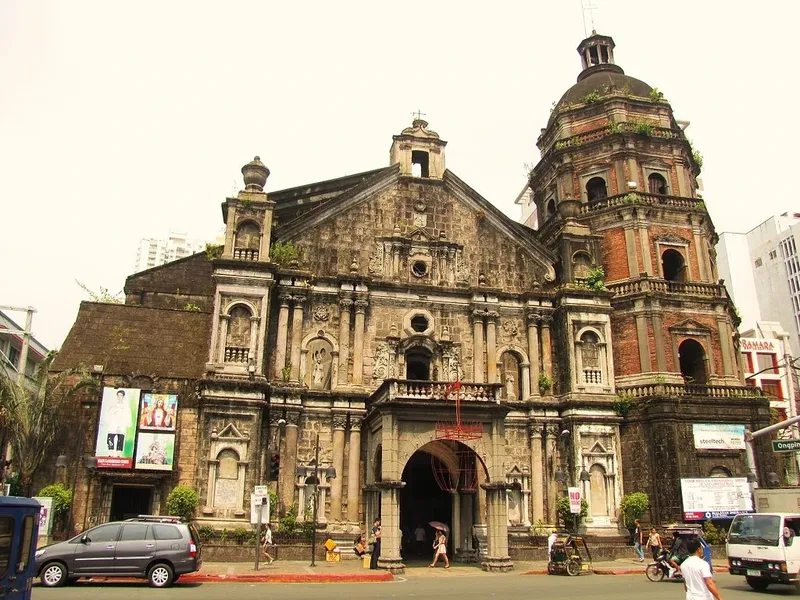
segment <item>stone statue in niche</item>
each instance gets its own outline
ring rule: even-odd
[[[584,368],[599,368],[599,361],[598,338],[593,332],[586,332],[581,337],[581,356]]]
[[[510,524],[517,525],[521,523],[521,491],[515,487],[507,491],[508,505],[508,520]]]
[[[516,400],[515,386],[515,379],[512,373],[506,373],[505,378],[506,399],[511,400]]]
[[[313,389],[330,389],[331,383],[331,372],[332,350],[330,343],[323,339],[314,339],[309,345],[308,350],[308,355],[310,358],[310,376],[309,387]]]
[[[504,392],[506,400],[517,400],[520,396],[519,378],[520,370],[519,360],[515,354],[511,352],[504,352],[501,356],[502,382],[504,385]]]

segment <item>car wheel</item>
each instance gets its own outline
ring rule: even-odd
[[[170,586],[173,581],[173,570],[169,565],[162,563],[158,563],[151,567],[148,572],[148,580],[151,587],[161,588]]]
[[[40,572],[40,580],[43,586],[48,587],[58,587],[64,585],[67,579],[67,572],[66,568],[62,563],[52,562],[53,563],[46,564]]]
[[[751,588],[758,591],[762,591],[766,589],[769,585],[769,581],[761,577],[757,577],[745,576],[746,581]]]
[[[664,577],[664,573],[662,569],[655,563],[654,563],[647,566],[646,571],[646,575],[649,580],[654,582],[658,582],[662,581]]]

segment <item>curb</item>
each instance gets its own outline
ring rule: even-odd
[[[640,575],[644,574],[644,570],[628,569],[604,569],[592,569],[590,573],[597,575]],[[547,569],[537,569],[526,571],[521,573],[521,575],[547,575],[548,573]],[[727,566],[714,566],[714,573],[727,573],[729,570]]]
[[[390,572],[385,573],[363,574],[306,574],[302,573],[294,574],[246,574],[192,575],[188,574],[181,576],[179,583],[233,583],[237,582],[250,583],[368,583],[393,581],[394,577]]]

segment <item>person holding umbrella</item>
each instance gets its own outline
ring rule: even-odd
[[[450,568],[450,564],[447,555],[447,538],[444,532],[444,530],[437,528],[434,537],[434,541],[433,545],[434,553],[433,563],[428,566],[433,569],[436,565],[440,557],[444,558],[446,570]]]

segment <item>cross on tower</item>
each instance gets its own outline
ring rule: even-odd
[[[414,116],[415,120],[422,120],[422,116],[426,116],[426,113],[422,113],[419,109],[415,112],[411,112],[412,116]]]
[[[588,37],[586,26],[586,13],[588,10],[592,29],[593,34],[595,29],[593,10],[599,8],[593,4],[591,0],[581,0],[582,15],[583,19],[584,31],[584,35]]]

